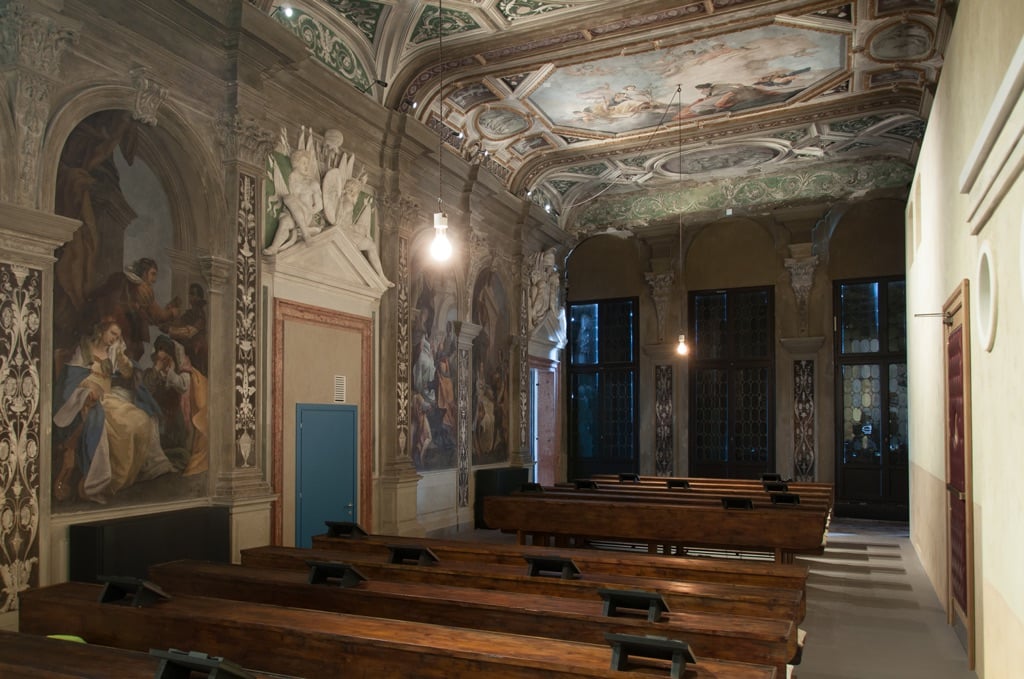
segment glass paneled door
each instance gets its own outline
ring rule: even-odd
[[[637,401],[637,329],[636,298],[569,304],[569,338],[570,354],[569,377],[569,438],[568,473],[570,479],[587,477],[601,473],[634,473],[638,471],[638,428],[636,420]]]
[[[905,281],[901,278],[838,282],[835,286],[837,423],[836,514],[840,515],[890,519],[906,519],[908,498],[908,425],[905,303]]]
[[[690,371],[690,428],[689,475],[699,477],[736,478],[757,478],[762,472],[775,471],[774,426],[773,294],[770,288],[693,292],[690,297],[691,336],[694,341]]]

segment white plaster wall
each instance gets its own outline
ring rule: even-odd
[[[920,239],[916,244],[913,224],[907,225],[912,489],[911,533],[914,544],[941,600],[945,600],[945,495],[942,325],[937,318],[915,318],[913,314],[937,312],[962,279],[969,278],[971,313],[976,321],[979,306],[978,255],[984,243],[992,250],[995,273],[997,327],[992,351],[986,351],[984,338],[973,320],[970,328],[973,411],[973,437],[978,676],[996,678],[1018,676],[1024,666],[1024,647],[1019,642],[1024,629],[1024,578],[1020,577],[1024,543],[1020,540],[1024,465],[1020,460],[1024,426],[1020,411],[1024,366],[1019,352],[1024,333],[1021,244],[1024,179],[1018,178],[980,234],[972,236],[968,222],[969,197],[960,193],[959,178],[1005,73],[1024,34],[1024,4],[1018,0],[962,0],[918,165],[915,209],[921,220]]]

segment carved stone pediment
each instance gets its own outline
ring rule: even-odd
[[[275,279],[279,282],[286,282],[331,293],[339,293],[367,301],[377,302],[390,287],[376,272],[359,249],[355,247],[340,228],[329,228],[307,240],[282,252],[272,258]]]

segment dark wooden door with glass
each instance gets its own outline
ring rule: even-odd
[[[837,440],[836,471],[836,515],[898,520],[908,519],[908,418],[905,303],[905,282],[902,277],[870,280],[843,281],[835,283],[835,367]]]
[[[691,336],[694,344],[689,371],[690,400],[689,475],[697,477],[736,478],[758,478],[761,473],[775,470],[774,426],[773,289],[755,288],[692,292],[690,298]]]
[[[585,478],[595,474],[634,473],[638,471],[637,380],[637,299],[630,298],[571,303],[569,307],[569,336],[568,473],[570,479]]]

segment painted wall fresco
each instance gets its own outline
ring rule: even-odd
[[[846,42],[841,34],[777,25],[769,25],[636,55],[619,56],[558,68],[529,98],[555,125],[597,130],[611,134],[634,131],[659,124],[663,120],[695,118],[706,115],[751,109],[784,102],[846,65]],[[681,87],[680,97],[675,97],[676,87]]]
[[[473,345],[472,358],[474,381],[472,388],[473,445],[472,450],[472,462],[475,466],[508,461],[510,447],[509,416],[510,412],[509,393],[510,368],[512,360],[508,339],[510,335],[508,299],[503,283],[492,269],[484,269],[480,274],[474,287],[472,302],[473,321],[482,327]]]
[[[56,212],[84,222],[71,241],[59,250],[55,265],[54,306],[53,506],[55,512],[89,509],[99,504],[137,504],[203,495],[208,464],[207,417],[207,290],[201,278],[189,278],[179,257],[172,260],[174,241],[169,202],[160,180],[136,153],[141,129],[126,111],[104,111],[87,118],[71,133],[63,151],[58,176]],[[172,290],[187,291],[187,300],[172,294]]]
[[[423,471],[449,469],[456,466],[457,422],[457,406],[455,386],[458,382],[457,367],[457,340],[453,322],[457,320],[457,289],[454,276],[448,268],[435,266],[424,250],[414,263],[411,294],[412,386],[410,428],[412,460],[417,469]]]

